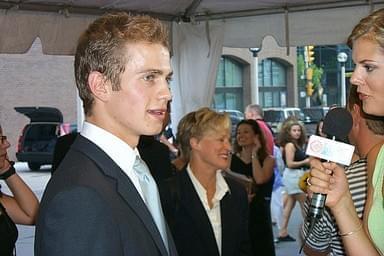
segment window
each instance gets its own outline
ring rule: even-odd
[[[239,62],[229,56],[222,56],[219,64],[216,81],[216,86],[213,104],[212,103],[212,107],[216,109],[224,109],[243,110],[243,65]]]
[[[278,107],[285,106],[286,102],[285,98],[287,87],[287,75],[286,66],[278,60],[274,59],[263,59],[259,64],[259,100],[260,104],[264,107]]]

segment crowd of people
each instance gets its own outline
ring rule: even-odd
[[[82,131],[56,143],[53,172],[40,203],[34,194],[18,175],[6,153],[10,145],[0,126],[0,179],[4,180],[13,195],[0,193],[0,255],[14,255],[18,233],[15,224],[36,225],[34,252],[36,256],[67,255],[260,255],[275,256],[275,243],[294,241],[299,238],[304,243],[304,254],[312,255],[384,255],[384,249],[384,107],[384,8],[364,18],[353,30],[348,40],[356,67],[353,73],[347,109],[351,114],[353,122],[348,141],[357,148],[351,165],[344,166],[307,156],[305,152],[307,138],[304,126],[296,118],[289,118],[283,122],[276,140],[263,118],[261,106],[254,104],[245,107],[245,119],[236,124],[236,137],[231,139],[231,122],[228,113],[220,112],[204,107],[186,114],[179,122],[175,141],[168,128],[171,95],[168,84],[172,76],[167,30],[159,20],[146,15],[135,15],[123,13],[107,14],[95,20],[80,37],[75,56],[75,75],[77,88],[84,105],[85,120]],[[325,211],[312,230],[308,230],[307,215],[311,193],[327,194]],[[303,221],[300,237],[288,233],[288,222],[297,200],[300,205]],[[274,239],[272,222],[277,224],[280,233]],[[305,174],[307,189],[303,189],[299,184]],[[319,122],[317,134],[326,137]]]

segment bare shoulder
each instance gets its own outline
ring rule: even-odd
[[[373,147],[368,153],[367,158],[367,163],[368,177],[371,178],[376,164],[377,157],[382,146],[383,146],[384,142],[384,141],[379,143],[378,143],[374,146]]]
[[[295,146],[292,142],[288,142],[285,146],[284,148],[287,152],[288,150],[291,151],[295,151],[296,149],[295,150]]]

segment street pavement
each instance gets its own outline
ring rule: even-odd
[[[40,171],[30,171],[25,163],[16,163],[15,168],[24,181],[29,185],[38,197],[40,200],[47,183],[50,177],[50,165],[45,166],[44,165]],[[276,256],[294,256],[299,255],[299,250],[300,246],[298,236],[299,238],[299,229],[302,220],[298,203],[292,213],[288,228],[290,235],[296,238],[297,242],[285,242],[275,243]],[[35,228],[30,226],[18,225],[19,237],[16,246],[16,250],[17,256],[33,256],[34,232]],[[0,181],[2,187],[2,191],[6,193],[10,193],[3,181]],[[274,228],[275,237],[278,234],[276,226]]]

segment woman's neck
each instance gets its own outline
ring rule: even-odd
[[[203,166],[200,161],[190,161],[189,165],[192,172],[196,178],[200,183],[207,191],[213,189],[211,188],[216,188],[216,174],[217,170],[214,170],[208,166]]]
[[[252,149],[254,149],[250,146],[244,146],[239,153],[239,156],[241,160],[245,163],[250,163],[252,159]]]
[[[247,145],[242,147],[240,152],[248,153],[251,154],[252,153],[253,145]]]

